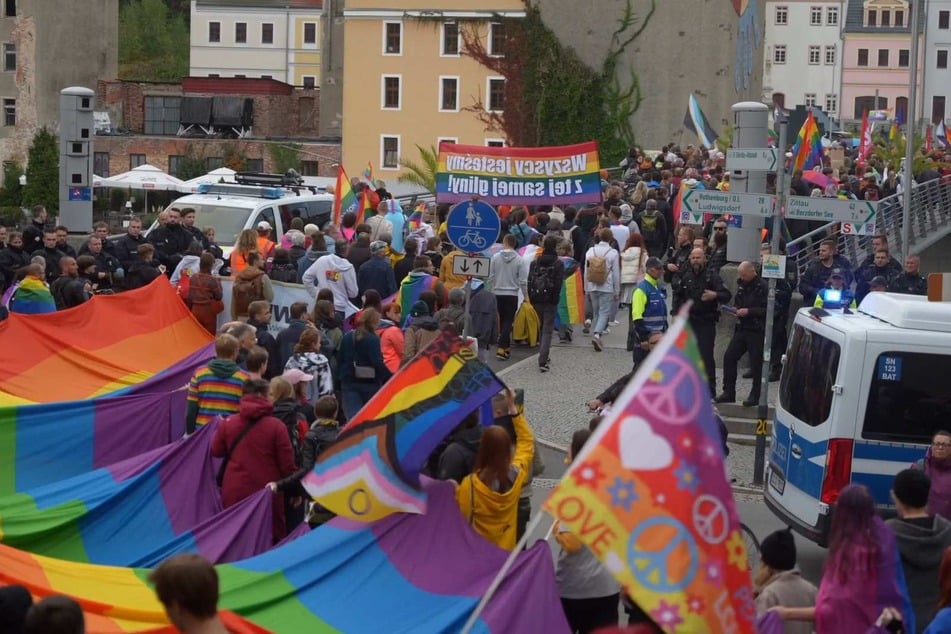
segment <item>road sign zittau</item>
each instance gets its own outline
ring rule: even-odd
[[[452,271],[454,275],[475,277],[480,278],[489,278],[491,258],[483,256],[463,256],[458,254],[454,256],[452,263]]]
[[[460,203],[451,208],[447,218],[447,235],[451,243],[462,251],[473,253],[483,251],[497,241],[500,229],[500,220],[496,211],[490,204],[476,200],[471,200]]]
[[[768,217],[772,215],[774,197],[766,194],[751,194],[723,192],[712,190],[689,189],[682,196],[682,210],[693,213],[704,213],[718,215],[747,215],[759,217]]]
[[[727,150],[726,163],[727,169],[734,170],[775,171],[778,158],[778,148],[732,148]]]
[[[785,218],[819,221],[823,222],[842,221],[857,224],[866,224],[875,222],[877,203],[869,201],[851,200],[845,200],[796,196],[789,196],[786,201]]]

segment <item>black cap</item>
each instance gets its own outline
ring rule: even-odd
[[[844,274],[843,269],[839,268],[834,268],[831,272],[830,277],[835,277],[844,278]]]
[[[774,570],[781,571],[791,570],[796,567],[797,553],[794,538],[791,529],[787,528],[772,533],[763,539],[760,550],[762,562]]]
[[[887,283],[886,279],[882,276],[875,276],[870,280],[869,285],[872,287],[880,287],[884,288],[887,287]]]

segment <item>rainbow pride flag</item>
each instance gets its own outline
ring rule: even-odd
[[[46,284],[38,278],[31,276],[26,276],[17,286],[11,296],[9,307],[10,314],[15,313],[31,315],[57,312],[55,302]]]
[[[421,294],[427,290],[436,292],[438,287],[439,281],[438,277],[431,275],[415,275],[411,274],[403,279],[397,292],[383,300],[383,305],[395,302],[401,307],[402,314],[401,321],[401,327],[405,326],[411,308],[419,299]]]
[[[253,558],[216,566],[220,581],[220,606],[230,631],[248,634],[264,632],[318,632],[328,634],[358,632],[459,632],[508,554],[476,535],[459,512],[452,483],[425,480],[422,485],[429,497],[430,512],[425,515],[397,514],[370,526],[339,518]],[[0,545],[0,584],[23,584],[36,597],[65,593],[80,602],[89,634],[113,634],[129,632],[173,633],[160,603],[147,583],[148,569],[112,567],[59,560]],[[490,601],[473,631],[483,633],[566,634],[568,630],[555,583],[549,545],[540,542],[519,555],[496,596]],[[359,588],[359,592],[341,592],[342,588]]]
[[[562,325],[578,324],[584,321],[584,286],[580,268],[573,258],[564,256],[559,258],[565,267],[566,271],[565,281],[562,287],[555,322],[556,328]]]
[[[187,442],[179,441],[121,462],[31,490],[0,498],[0,541],[7,545],[38,554],[71,561],[124,566],[156,566],[167,557],[184,552],[196,552],[215,563],[245,559],[270,549],[272,543],[271,520],[272,493],[264,490],[225,510],[220,502],[210,450],[214,421]]]
[[[312,471],[303,478],[302,484],[309,494],[338,515],[365,522],[378,520],[396,512],[426,513],[426,494],[419,486],[419,470],[433,450],[461,421],[502,389],[502,384],[461,338],[448,331],[442,331],[433,342],[388,381],[342,430],[336,442],[320,456]]]
[[[332,225],[340,227],[343,214],[352,211],[356,212],[358,204],[357,197],[353,190],[349,179],[343,166],[339,164],[334,194],[334,198],[332,214]]]
[[[212,337],[195,319],[165,278],[160,276],[148,286],[121,294],[97,296],[78,308],[40,316],[12,315],[0,325],[0,340],[19,342],[16,346],[0,346],[0,406],[88,399],[126,389],[167,369],[212,342]]]
[[[364,169],[363,173],[363,177],[368,183],[373,184],[373,173],[372,162],[368,161],[367,165]]]
[[[365,187],[360,197],[358,207],[356,224],[358,225],[363,223],[377,213],[373,205],[373,196],[375,193],[371,188]]]
[[[823,151],[819,129],[811,110],[798,134],[797,139],[792,151],[791,171],[806,170],[822,163]]]

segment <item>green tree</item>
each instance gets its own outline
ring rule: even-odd
[[[188,74],[189,32],[185,19],[181,13],[172,12],[163,0],[131,0],[121,6],[119,18],[119,73],[121,78],[132,80],[177,81]]]
[[[401,158],[399,162],[400,166],[406,170],[399,179],[400,182],[414,184],[432,193],[436,191],[436,176],[438,161],[438,151],[435,146],[423,147],[417,144],[416,147],[420,155],[420,162],[413,161]]]
[[[283,143],[281,144],[273,143],[268,145],[268,149],[272,163],[272,171],[276,173],[284,174],[290,169],[294,169],[299,172],[301,168],[301,153],[302,145],[294,143]]]
[[[38,204],[44,204],[51,215],[58,213],[59,191],[59,150],[57,137],[44,126],[35,135],[28,152],[28,163],[26,172],[27,182],[23,189],[22,200],[23,207],[31,207]]]
[[[20,183],[20,178],[24,173],[22,167],[16,162],[11,161],[4,164],[3,169],[3,186],[0,190],[0,207],[13,207],[18,208],[22,206],[23,187]]]

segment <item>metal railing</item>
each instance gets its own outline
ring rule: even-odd
[[[951,175],[946,177],[914,185],[911,195],[908,248],[901,244],[903,217],[902,194],[895,194],[879,201],[876,217],[876,233],[885,233],[893,256],[902,261],[905,254],[918,254],[951,232]],[[839,254],[849,259],[854,267],[858,267],[871,252],[871,236],[863,236],[842,232],[841,223],[833,222],[822,226],[790,242],[786,250],[794,259],[800,276],[817,257],[819,245],[824,238],[836,240]]]

